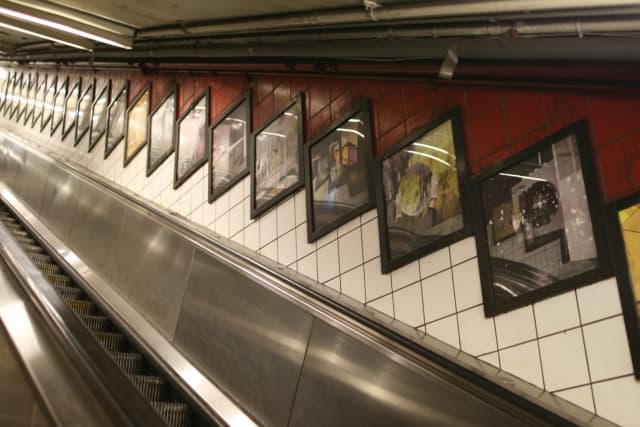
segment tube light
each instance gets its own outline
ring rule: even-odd
[[[0,21],[0,27],[39,38],[48,40],[82,50],[93,51],[93,43],[79,39],[73,41],[52,35],[38,29],[32,27],[28,28],[23,25],[16,25],[19,23],[11,23]]]

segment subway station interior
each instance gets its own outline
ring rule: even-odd
[[[0,0],[0,426],[145,426],[195,427],[210,426],[461,426],[640,426],[640,0],[310,0],[302,1],[102,0]]]

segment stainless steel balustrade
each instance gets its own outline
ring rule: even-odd
[[[150,349],[159,359],[176,360],[175,379],[191,386],[195,397],[214,404],[201,389],[220,391],[200,376],[204,374],[230,397],[226,409],[212,408],[227,425],[248,424],[247,413],[259,424],[271,426],[355,425],[458,426],[586,425],[601,426],[612,425],[571,404],[433,340],[423,354],[404,345],[414,342],[409,338],[391,339],[385,330],[372,327],[376,315],[352,305],[347,311],[317,298],[321,294],[311,282],[300,288],[279,268],[256,262],[240,249],[212,240],[200,231],[183,227],[184,223],[157,209],[135,201],[127,194],[93,180],[90,176],[27,147],[9,135],[0,135],[0,197],[30,224],[32,231],[51,242],[62,262],[77,269],[78,279],[85,280],[131,330],[131,334],[147,340]],[[185,368],[187,359],[199,369]]]

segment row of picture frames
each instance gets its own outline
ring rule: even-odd
[[[377,205],[382,269],[385,274],[475,233],[485,310],[487,316],[499,314],[575,287],[610,277],[614,268],[618,278],[637,374],[640,366],[640,195],[604,209],[586,121],[574,123],[476,176],[468,177],[463,128],[459,109],[452,110],[373,158],[370,105],[367,101],[332,124],[323,133],[304,144],[304,107],[302,93],[251,133],[251,93],[246,93],[213,123],[209,124],[209,89],[204,90],[178,118],[178,87],[171,87],[151,112],[151,88],[149,83],[127,106],[128,85],[124,85],[110,100],[110,81],[96,93],[94,80],[81,92],[81,80],[71,84],[68,79],[37,82],[32,75],[13,73],[3,84],[0,108],[4,115],[54,132],[61,126],[63,139],[74,131],[76,145],[87,131],[91,151],[105,133],[105,159],[123,139],[125,166],[147,145],[147,176],[174,152],[174,189],[208,161],[210,203],[250,173],[251,177],[251,217],[258,217],[304,186],[306,190],[308,242],[312,242]]]

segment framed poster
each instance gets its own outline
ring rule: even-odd
[[[63,124],[62,128],[63,130],[62,137],[63,141],[69,133],[73,130],[76,123],[77,117],[77,109],[80,95],[81,85],[81,79],[79,79],[72,87],[68,94],[64,104]]]
[[[15,103],[15,112],[14,117],[17,122],[21,122],[20,121],[26,108],[26,103],[31,76],[27,73],[23,73],[19,88],[17,92],[17,99]]]
[[[47,77],[45,74],[40,80],[38,86],[37,92],[36,92],[33,110],[31,126],[33,128],[38,124],[40,124],[42,119],[44,99],[47,86]]]
[[[186,180],[199,168],[207,163],[207,134],[210,109],[210,89],[208,86],[205,91],[193,101],[179,120],[177,124],[177,130],[176,151],[174,167],[174,189],[179,187]]]
[[[159,103],[151,114],[149,122],[149,144],[147,152],[147,176],[150,176],[173,152],[175,147],[176,133],[176,123],[178,119],[177,96],[177,85],[174,85]]]
[[[480,210],[474,216],[485,311],[487,315],[495,315],[580,285],[588,284],[607,277],[611,270],[606,250],[602,217],[600,189],[591,152],[587,122],[581,121],[554,134],[473,179],[472,193],[475,197],[474,204]],[[510,223],[514,233],[496,232],[494,228],[496,220],[500,223]]]
[[[104,159],[106,159],[124,137],[125,129],[126,112],[128,97],[128,80],[123,86],[120,91],[116,94],[108,108],[106,128],[105,153]]]
[[[0,112],[4,113],[4,107],[6,102],[8,91],[9,84],[11,80],[11,77],[12,73],[8,71],[5,77],[2,81],[0,85]]]
[[[467,196],[467,184],[468,180],[464,144],[464,136],[460,110],[455,108],[430,124],[416,131],[382,154],[377,158],[375,167],[379,230],[380,234],[382,271],[386,273],[411,262],[429,253],[447,246],[469,235],[471,231],[469,220],[469,206]]]
[[[54,102],[56,94],[57,76],[54,76],[49,85],[46,91],[42,108],[42,114],[41,131],[44,131],[47,125],[51,122],[54,109]]]
[[[249,173],[248,154],[248,144],[251,122],[251,101],[250,92],[247,92],[226,111],[221,116],[210,128],[209,170],[208,201],[212,202],[240,181]]]
[[[301,92],[285,107],[254,132],[250,148],[251,188],[251,218],[255,218],[292,194],[304,185],[303,164],[303,152],[302,147],[304,135],[303,129],[304,119],[303,106],[305,101]]]
[[[84,91],[78,102],[76,118],[76,124],[75,141],[74,145],[77,145],[89,129],[90,123],[90,117],[91,107],[94,101],[95,87],[95,78],[89,82],[88,86]]]
[[[148,136],[148,120],[150,108],[151,84],[149,82],[142,91],[135,98],[127,110],[126,117],[125,149],[123,166],[126,166],[143,148],[147,142]]]
[[[9,120],[13,120],[18,110],[18,105],[20,96],[20,92],[22,85],[23,73],[18,74],[16,71],[16,76],[13,83],[13,87],[11,93],[12,93],[10,101],[11,101],[8,107]]]
[[[31,79],[28,91],[24,116],[24,125],[30,124],[33,117],[37,91],[39,82],[38,75],[34,74]]]
[[[52,137],[55,132],[61,125],[63,120],[64,112],[64,108],[65,100],[67,96],[68,87],[69,83],[69,78],[67,77],[62,81],[54,98],[53,110],[52,114],[51,127],[51,133]]]
[[[373,181],[373,168],[370,105],[368,101],[356,109],[342,117],[316,138],[305,146],[304,155],[307,217],[307,235],[310,243],[375,206],[375,199]]]
[[[607,234],[613,267],[616,275],[618,287],[631,353],[632,361],[636,378],[640,379],[640,194],[636,194],[614,203],[607,207]]]
[[[107,120],[107,113],[111,92],[111,80],[108,80],[98,94],[91,108],[90,131],[88,152],[91,152],[94,147],[105,132]]]

